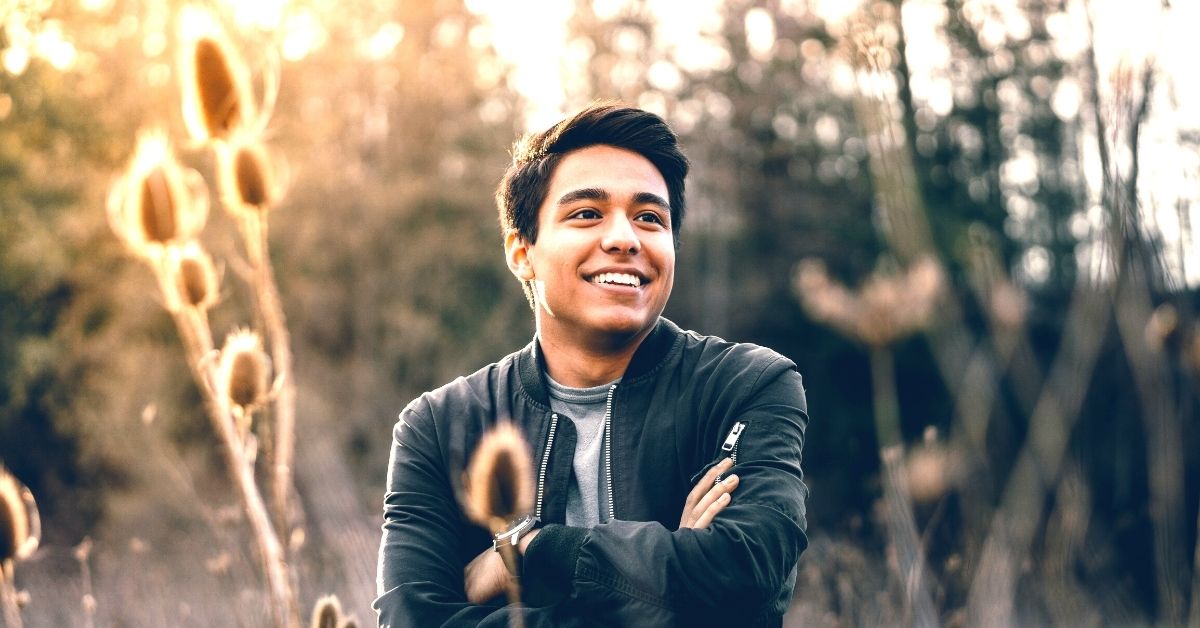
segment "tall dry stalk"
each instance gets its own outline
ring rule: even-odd
[[[90,537],[86,537],[74,548],[74,558],[79,562],[82,588],[81,605],[84,620],[82,628],[93,628],[96,608],[96,600],[93,590],[93,582],[90,565],[90,559],[92,544]]]
[[[903,591],[906,613],[903,623],[919,626],[934,626],[939,622],[929,590],[926,563],[914,517],[912,498],[909,490],[911,469],[906,467],[905,446],[902,435],[891,343],[928,325],[941,295],[943,281],[940,266],[930,258],[923,258],[901,276],[872,275],[858,293],[852,293],[828,277],[822,265],[814,261],[803,262],[797,275],[797,290],[807,311],[817,320],[830,325],[850,338],[867,345],[870,355],[876,435],[882,469],[888,538],[898,564],[898,583]],[[938,473],[945,473],[945,469],[934,469]]]
[[[247,334],[235,334],[220,353],[215,352],[206,312],[214,303],[218,288],[209,257],[194,238],[206,213],[207,193],[192,194],[199,186],[169,185],[172,181],[194,180],[199,176],[177,164],[164,134],[144,134],[129,170],[114,186],[109,199],[109,215],[115,232],[153,271],[181,339],[189,368],[203,395],[207,412],[221,443],[228,470],[238,492],[261,555],[275,619],[281,626],[295,626],[298,622],[286,558],[254,478],[255,445],[248,429],[253,412],[267,399],[267,362],[255,341],[247,342]],[[164,229],[161,225],[190,225],[189,229]],[[157,180],[169,182],[155,188]]]
[[[1139,130],[1147,114],[1153,75],[1151,63],[1136,71],[1127,67],[1112,77],[1111,103],[1101,99],[1093,48],[1088,48],[1084,74],[1088,88],[1103,179],[1099,203],[1105,212],[1106,230],[1098,235],[1107,254],[1108,285],[1084,273],[1074,288],[1066,314],[1065,335],[1044,380],[1024,328],[1024,297],[997,265],[986,242],[972,242],[971,279],[992,336],[978,338],[965,326],[954,298],[945,299],[941,325],[928,334],[936,364],[956,400],[953,426],[962,447],[973,455],[985,453],[989,416],[995,409],[998,387],[1009,378],[1021,410],[1030,415],[1030,428],[997,508],[967,491],[967,526],[973,529],[982,521],[986,536],[975,570],[968,599],[967,620],[972,625],[1012,625],[1020,567],[1029,556],[1051,492],[1061,493],[1068,444],[1110,323],[1115,319],[1119,342],[1131,369],[1147,436],[1158,604],[1167,623],[1181,623],[1183,607],[1182,478],[1181,424],[1164,355],[1146,343],[1146,323],[1153,309],[1151,287],[1164,285],[1155,245],[1148,242],[1137,191]],[[895,80],[901,107],[910,118],[915,112],[907,86],[904,32],[896,4],[873,4],[874,14],[851,27],[851,58],[861,85],[855,111],[867,137],[881,230],[896,256],[903,261],[930,249],[930,242],[909,146],[916,140],[894,115],[894,98],[887,88]],[[890,21],[886,28],[899,36],[895,45],[886,44],[874,31],[878,19]],[[887,356],[877,353],[872,361],[876,384],[887,375]],[[1119,153],[1131,156],[1123,173],[1110,155]],[[1200,580],[1193,579],[1193,609],[1200,603]],[[899,65],[899,78],[893,78],[893,60]],[[1192,560],[1200,574],[1200,554]],[[877,406],[876,416],[890,410]]]
[[[269,256],[269,212],[282,195],[282,187],[275,163],[264,145],[251,137],[239,135],[226,142],[216,143],[218,179],[222,202],[239,226],[250,260],[255,300],[270,346],[278,383],[274,409],[270,463],[272,482],[272,501],[277,532],[283,537],[290,533],[290,496],[293,491],[293,471],[296,389],[288,328]]]
[[[1020,293],[1010,289],[1003,272],[980,273],[986,281],[978,289],[999,341],[1001,364],[1013,362],[1018,398],[1032,415],[1033,433],[1024,447],[999,511],[969,494],[968,522],[981,523],[989,529],[968,601],[968,618],[973,624],[1008,625],[1012,620],[1016,571],[1041,518],[1045,493],[1055,486],[1070,427],[1074,424],[1103,336],[1105,299],[1084,283],[1076,291],[1067,321],[1078,322],[1057,356],[1058,369],[1044,386],[1033,377],[1037,370],[1023,367],[1033,365],[1021,327],[1023,317]],[[903,27],[896,14],[889,18],[901,41],[893,48],[874,35],[875,18],[859,21],[851,38],[851,56],[859,76],[860,94],[856,101],[856,113],[870,143],[871,175],[875,184],[883,231],[892,249],[902,258],[932,249],[910,152],[913,138],[907,137],[892,112],[893,100],[882,84],[893,80],[893,60],[906,67]],[[940,325],[928,335],[939,371],[956,398],[953,432],[963,435],[962,445],[976,456],[986,452],[985,435],[1002,372],[983,339],[976,339],[962,320],[961,307],[950,293],[942,304]],[[897,91],[903,95],[907,86],[902,83]]]
[[[464,510],[470,520],[496,534],[504,532],[513,521],[532,513],[534,506],[534,484],[532,459],[526,442],[519,429],[505,421],[487,431],[479,442],[466,470],[466,480]],[[509,579],[507,590],[510,603],[510,627],[519,628],[524,626],[519,579],[515,576]],[[517,549],[511,545],[500,546],[501,557],[510,573],[517,573]]]
[[[184,117],[193,141],[212,149],[217,158],[218,182],[222,203],[236,221],[252,267],[252,290],[277,375],[277,389],[270,422],[262,427],[272,437],[267,444],[267,464],[271,478],[271,502],[276,532],[281,538],[290,536],[293,519],[302,519],[302,514],[292,499],[296,391],[289,332],[269,258],[268,235],[268,211],[279,201],[283,190],[277,167],[260,140],[269,119],[278,84],[275,71],[264,72],[264,102],[259,106],[254,102],[247,66],[214,17],[199,8],[187,8],[181,15],[180,70]]]
[[[195,238],[207,218],[208,192],[199,175],[177,163],[164,132],[144,134],[129,170],[115,184],[109,199],[110,223],[126,245],[152,268],[183,345],[190,371],[204,397],[207,414],[219,438],[226,463],[259,550],[275,623],[281,626],[299,626],[299,616],[284,544],[280,540],[292,532],[292,453],[294,449],[295,390],[289,334],[269,261],[266,212],[280,199],[282,188],[259,136],[269,116],[269,102],[260,108],[254,102],[247,68],[212,14],[190,7],[181,12],[179,68],[185,122],[194,142],[217,153],[220,199],[236,220],[255,273],[250,283],[272,354],[268,359],[259,333],[244,330],[230,334],[220,352],[215,347],[206,312],[218,302],[219,282],[212,260]],[[265,448],[273,507],[268,508],[256,481],[255,469],[260,447],[258,434],[271,434]],[[268,80],[267,97],[272,100],[274,80]]]
[[[1122,60],[1107,79],[1109,95],[1107,101],[1101,97],[1101,80],[1093,49],[1087,50],[1086,71],[1097,149],[1101,162],[1101,202],[1107,221],[1106,245],[1111,254],[1111,269],[1115,279],[1113,302],[1118,339],[1128,361],[1145,431],[1158,605],[1167,624],[1182,625],[1187,602],[1184,515],[1184,478],[1183,425],[1173,397],[1172,375],[1164,353],[1149,345],[1146,339],[1146,327],[1154,307],[1152,290],[1166,288],[1160,249],[1152,241],[1144,220],[1138,189],[1141,148],[1139,139],[1148,115],[1154,86],[1155,64],[1151,57],[1139,65]],[[1114,157],[1122,147],[1128,156],[1127,164]],[[1094,23],[1088,11],[1088,31],[1094,41]]]

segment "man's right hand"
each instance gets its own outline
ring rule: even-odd
[[[738,475],[729,475],[716,483],[716,478],[730,469],[733,465],[732,458],[726,458],[709,470],[698,482],[687,497],[679,525],[680,529],[687,528],[702,529],[707,527],[712,521],[731,501],[731,493],[738,486],[739,480]]]

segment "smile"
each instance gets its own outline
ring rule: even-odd
[[[613,285],[635,287],[639,287],[646,282],[636,275],[628,273],[607,272],[597,274],[590,279],[591,283],[602,285]]]

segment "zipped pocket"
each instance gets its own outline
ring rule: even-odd
[[[728,456],[733,459],[735,465],[737,461],[737,455],[738,445],[742,434],[747,423],[739,421],[734,424],[727,436],[721,448],[723,452],[728,452]]]
[[[737,421],[733,425],[722,443],[717,458],[707,464],[691,477],[690,483],[694,485],[706,473],[714,466],[726,458],[731,458],[735,466],[736,465],[740,443],[746,427],[748,423],[744,421]],[[722,479],[719,475],[717,480]]]

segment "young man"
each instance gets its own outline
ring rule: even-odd
[[[515,524],[526,625],[779,625],[791,597],[797,559],[806,546],[805,488],[800,465],[807,414],[801,379],[792,362],[767,349],[684,331],[660,316],[672,290],[676,251],[684,214],[684,179],[689,168],[673,133],[659,117],[637,109],[599,104],[519,143],[497,194],[508,266],[524,286],[535,313],[537,335],[527,347],[479,371],[417,398],[404,410],[394,430],[375,606],[384,626],[506,625],[510,611],[501,595],[509,575],[488,532],[467,522],[455,495],[463,464],[484,431],[501,420],[517,424],[530,444],[537,477],[535,516]]]

